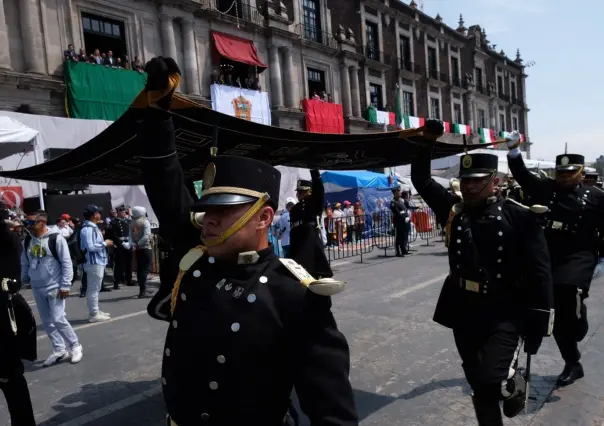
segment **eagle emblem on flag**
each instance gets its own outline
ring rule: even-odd
[[[249,121],[251,121],[252,113],[251,115],[252,107],[252,102],[244,97],[240,96],[233,99],[232,104],[234,109],[235,117]]]

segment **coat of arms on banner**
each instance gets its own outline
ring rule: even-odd
[[[252,102],[242,96],[233,99],[232,104],[234,109],[235,117],[246,120],[251,121],[252,115],[251,111],[252,109]]]

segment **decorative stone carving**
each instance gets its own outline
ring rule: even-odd
[[[464,22],[462,14],[460,14],[457,31],[465,34],[466,30],[465,25],[464,27],[465,22]]]
[[[338,24],[338,29],[336,34],[336,38],[341,41],[347,40],[346,39],[346,32],[343,26],[340,24],[339,26]]]
[[[441,14],[437,14],[436,18],[435,16],[435,21],[439,24],[441,24],[443,20],[441,16],[439,15]]]
[[[416,9],[417,9],[417,3],[413,0],[411,0],[410,5],[411,8]]]
[[[355,36],[353,30],[350,28],[348,28],[347,33],[347,38],[349,42],[356,44]]]
[[[473,88],[474,86],[474,81],[473,77],[471,73],[466,73],[464,77],[465,81],[466,84],[468,88]]]
[[[288,19],[287,7],[286,6],[283,2],[280,1],[279,4],[279,10],[278,12],[281,17],[285,19]]]

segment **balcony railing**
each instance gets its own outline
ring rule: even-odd
[[[524,104],[523,101],[520,99],[513,96],[511,100],[511,103],[515,105],[522,106],[523,108]]]
[[[317,27],[303,24],[297,24],[297,32],[302,38],[302,39],[321,44],[328,47],[334,49],[338,49],[338,43],[334,36],[327,32],[321,30]]]
[[[453,86],[457,87],[461,87],[461,81],[459,77],[460,76],[452,76],[452,77],[451,81]]]
[[[428,77],[432,79],[438,80],[439,74],[437,69],[431,68],[428,71]]]
[[[421,74],[421,67],[420,65],[410,61],[402,59],[400,59],[400,68],[403,70],[417,74]]]
[[[439,74],[440,81],[447,83],[449,82],[448,74],[441,72]]]
[[[503,93],[499,93],[498,95],[500,99],[504,100],[506,102],[510,102],[510,96]]]
[[[373,46],[367,45],[365,49],[365,58],[388,65],[392,65],[392,57],[391,55],[378,50]]]
[[[483,94],[485,93],[485,87],[481,84],[483,83],[476,83],[476,87],[475,85],[477,91]]]
[[[257,8],[239,1],[234,2],[228,10],[222,10],[219,6],[217,0],[195,0],[200,5],[202,9],[219,12],[223,16],[229,19],[246,21],[259,26],[264,26],[265,20],[263,13]]]

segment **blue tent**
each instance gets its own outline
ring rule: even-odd
[[[372,188],[389,189],[391,186],[386,175],[369,171],[326,171],[321,174],[323,182],[325,186],[326,192],[337,192],[337,187],[344,188]]]

